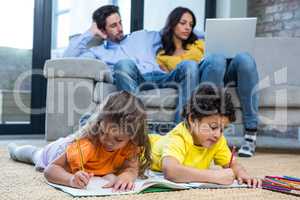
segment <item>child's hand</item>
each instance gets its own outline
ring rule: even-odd
[[[78,171],[71,177],[70,182],[70,186],[76,188],[82,188],[86,187],[90,179],[93,175],[93,174],[82,171]]]
[[[115,182],[118,177],[119,176],[117,176],[114,174],[108,174],[104,176],[101,177],[103,178],[109,182]]]
[[[262,183],[261,179],[251,177],[244,171],[240,171],[237,175],[237,179],[239,184],[241,184],[245,183],[250,187],[252,186],[254,188],[260,188],[262,184]]]
[[[224,185],[228,185],[232,184],[235,178],[235,176],[233,170],[230,168],[226,168],[228,169],[224,169],[216,170],[215,173],[215,181],[216,183]]]
[[[130,174],[126,173],[122,173],[113,180],[108,183],[102,187],[105,188],[112,188],[113,193],[114,192],[119,191],[126,191],[133,190],[134,186],[135,177],[134,179]]]

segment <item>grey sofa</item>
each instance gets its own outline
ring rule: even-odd
[[[260,129],[261,134],[273,134],[284,135],[297,140],[298,136],[298,127],[300,123],[300,81],[299,77],[300,73],[299,63],[300,59],[300,38],[256,38],[255,43],[254,58],[256,59],[260,80],[259,86],[260,102],[259,107]],[[45,63],[44,74],[48,81],[47,92],[46,121],[46,140],[54,140],[61,136],[65,136],[75,131],[78,127],[78,120],[81,115],[87,112],[91,112],[109,93],[116,91],[116,87],[113,85],[111,73],[107,70],[105,64],[98,60],[76,58],[51,59]],[[167,124],[173,121],[175,112],[177,93],[175,89],[168,88],[143,91],[138,95],[146,105],[148,116],[148,120],[150,124]],[[234,88],[231,88],[235,106],[238,110],[237,114],[238,118],[227,135],[237,135],[241,134],[242,126],[241,114],[239,101]]]

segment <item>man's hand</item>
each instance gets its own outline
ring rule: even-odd
[[[96,22],[93,22],[89,30],[95,37],[100,37],[102,39],[107,39],[107,35],[102,31],[98,29]]]

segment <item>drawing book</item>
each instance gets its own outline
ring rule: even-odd
[[[135,189],[130,191],[124,192],[112,192],[112,188],[102,188],[108,181],[100,177],[92,177],[87,186],[86,189],[79,189],[61,185],[51,183],[47,182],[47,183],[55,188],[67,193],[74,197],[93,196],[106,196],[113,195],[130,194],[134,194],[148,192],[160,192],[174,190],[180,190],[196,188],[204,189],[239,188],[247,188],[246,184],[239,185],[236,181],[231,185],[222,185],[207,183],[175,183],[164,179],[162,173],[151,172],[147,174],[148,178],[146,179],[137,179],[135,183]]]

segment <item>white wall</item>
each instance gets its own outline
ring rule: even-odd
[[[109,3],[110,3],[110,0],[72,0],[71,4],[70,17],[70,36],[76,34],[85,32],[90,26],[92,22],[92,15],[93,11],[100,7]]]
[[[247,17],[247,0],[232,0],[231,7],[231,17]]]
[[[165,24],[168,15],[175,7],[180,6],[186,7],[192,10],[194,13],[196,17],[197,21],[196,29],[202,31],[204,26],[205,8],[205,0],[187,0],[189,1],[183,0],[145,0],[144,3],[144,28],[148,30],[158,30],[162,29]]]
[[[130,33],[131,19],[131,0],[118,0],[119,11],[121,16],[123,28],[124,33],[126,34]]]
[[[226,18],[243,17],[247,17],[247,0],[217,0],[217,10],[216,14],[217,18]]]
[[[231,4],[231,0],[217,0],[216,3],[217,1],[216,10],[217,10],[216,13],[216,17],[219,18],[226,18],[230,17],[230,15],[231,7],[230,9]]]
[[[166,19],[168,15],[175,7],[179,6],[183,6],[188,8],[192,10],[197,18],[197,22],[196,29],[201,31],[203,28],[205,11],[205,0],[145,0],[144,5],[144,28],[150,30],[160,30],[164,26]],[[70,36],[80,33],[84,32],[90,27],[92,20],[92,14],[94,10],[101,6],[112,3],[110,0],[71,0],[70,19]],[[120,9],[120,13],[122,18],[124,31],[126,33],[130,33],[130,9],[131,7],[130,0],[118,0],[119,5]]]

